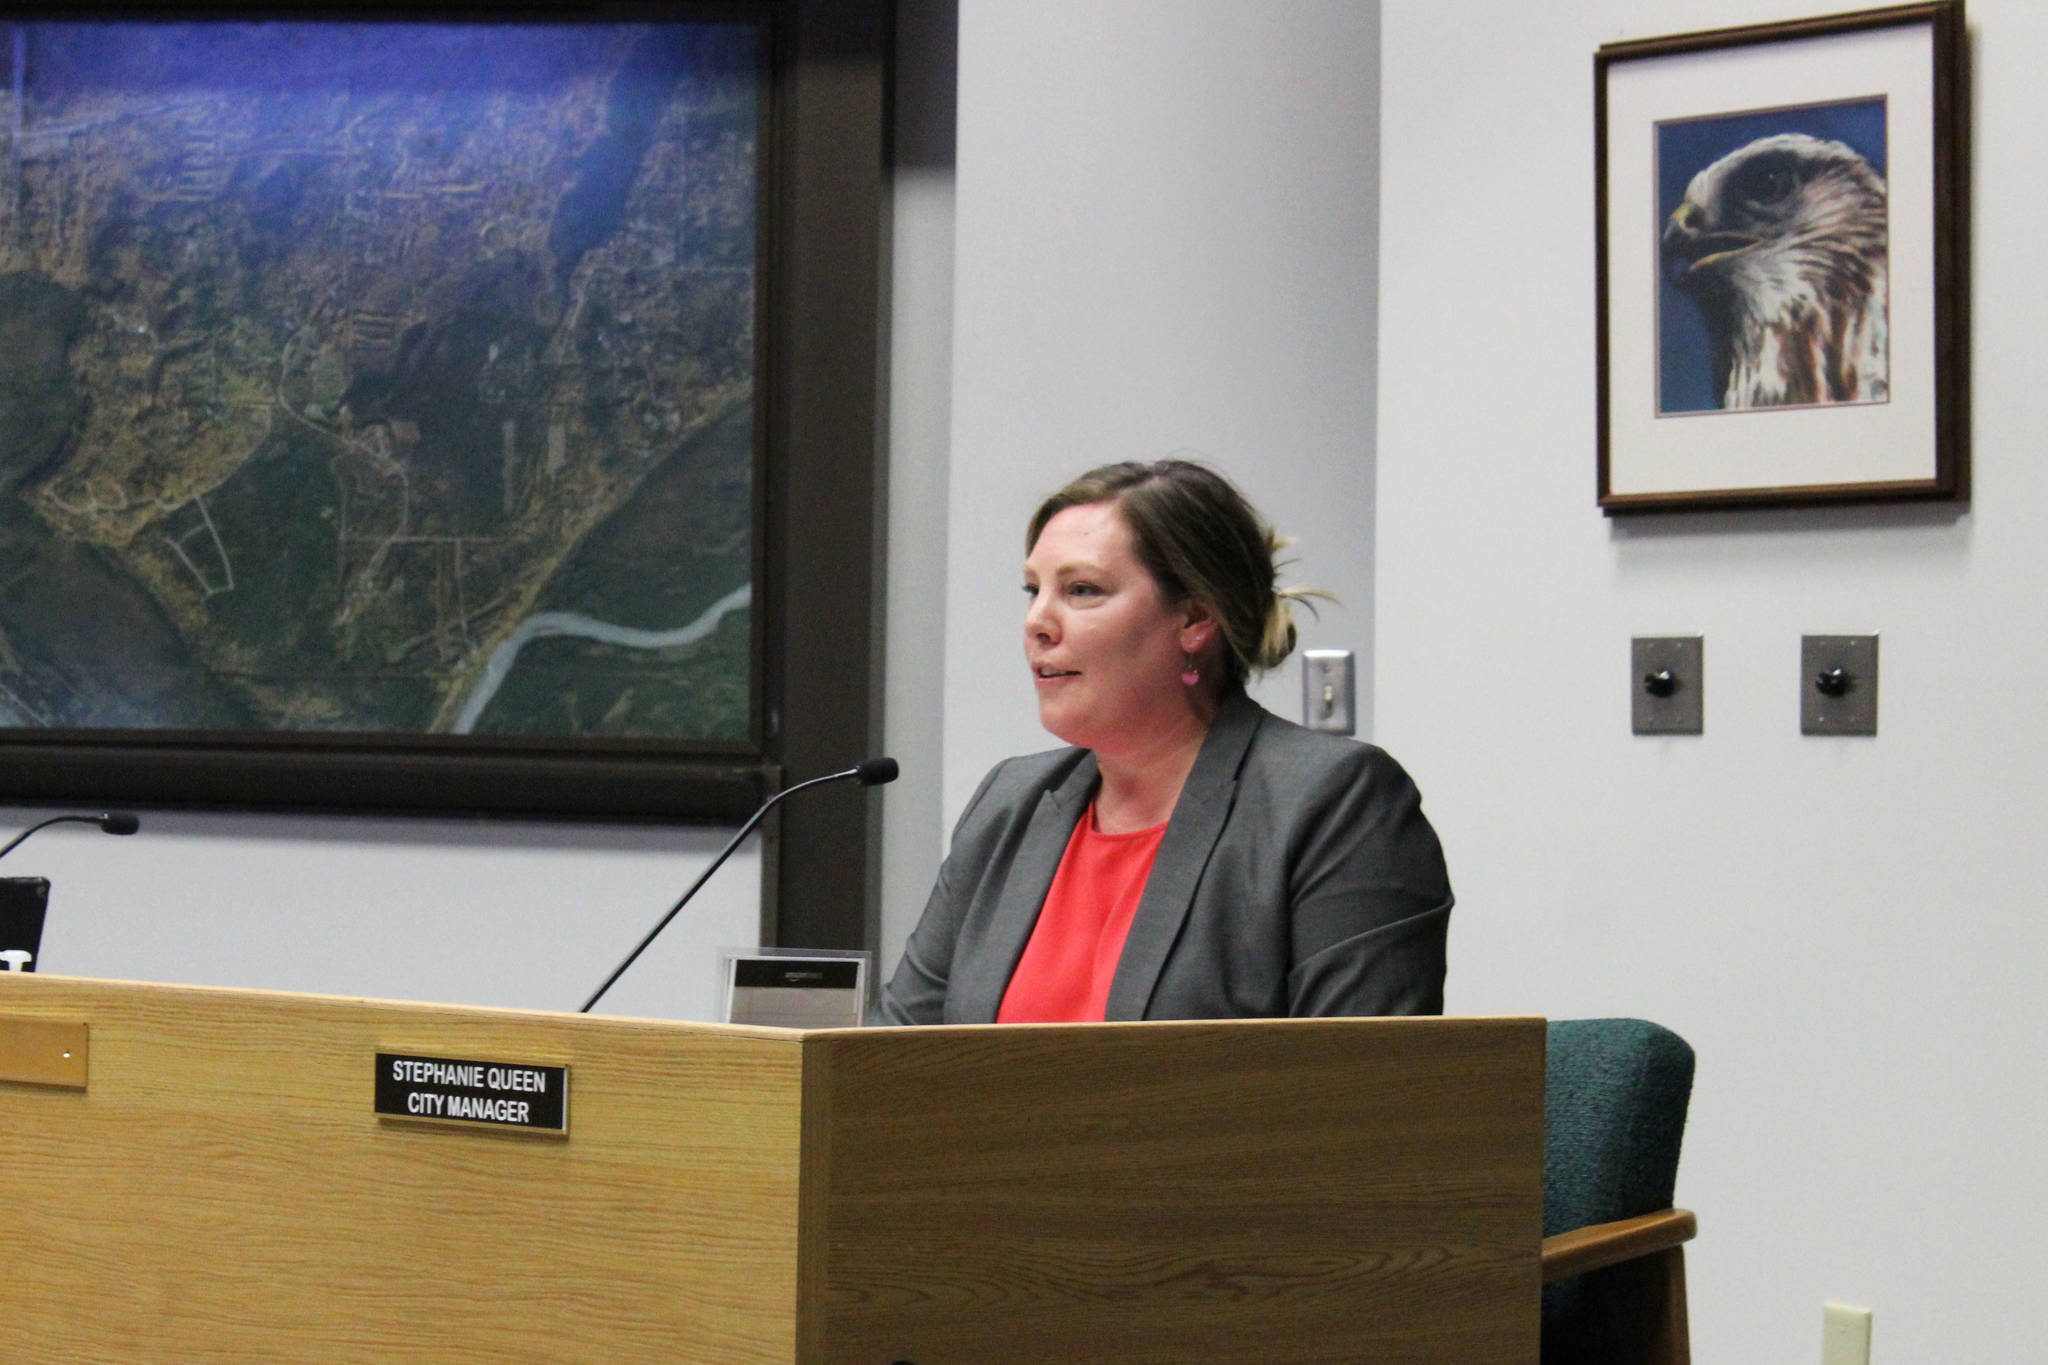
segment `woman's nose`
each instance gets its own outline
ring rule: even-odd
[[[1048,607],[1045,593],[1039,592],[1030,597],[1024,620],[1025,634],[1032,639],[1050,639],[1055,637],[1052,615]]]

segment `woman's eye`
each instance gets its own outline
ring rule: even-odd
[[[1099,594],[1099,590],[1095,585],[1084,582],[1076,582],[1069,585],[1067,590],[1070,595],[1077,596],[1091,596]]]

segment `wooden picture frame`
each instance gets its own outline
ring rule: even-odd
[[[137,726],[0,724],[0,801],[46,806],[67,804],[736,823],[787,779],[831,771],[870,755],[879,738],[878,617],[880,299],[884,296],[887,6],[880,0],[593,0],[563,7],[509,0],[431,0],[427,3],[121,4],[0,6],[0,32],[35,23],[127,22],[532,25],[698,22],[755,26],[760,36],[753,441],[749,700],[744,732],[709,742],[626,737]],[[873,811],[857,794],[829,793],[779,812],[766,829],[763,934],[770,941],[845,948],[871,946]]]
[[[1938,1],[1820,18],[1606,44],[1595,55],[1598,414],[1598,505],[1608,514],[1882,501],[1966,499],[1968,490],[1967,151],[1964,8],[1961,0]]]
[[[792,473],[788,368],[803,352],[803,252],[812,209],[794,174],[806,127],[790,91],[800,67],[790,4],[434,9],[91,10],[85,18],[2,11],[15,64],[5,251],[20,271],[0,293],[0,324],[48,353],[38,374],[5,365],[12,430],[0,433],[11,585],[0,591],[0,762],[44,744],[162,754],[197,778],[205,749],[235,754],[247,802],[357,806],[377,757],[412,759],[391,804],[621,815],[694,813],[627,794],[576,796],[575,766],[609,760],[755,766],[770,755],[774,707],[768,579],[787,540],[769,521]],[[703,704],[604,725],[593,718],[615,698],[591,686],[571,720],[537,701],[498,717],[536,654],[584,639],[658,680],[722,635]],[[660,573],[703,581],[618,614],[622,635],[697,635],[680,643],[607,642],[576,633],[575,593],[548,592],[618,512],[653,493],[669,516],[608,537],[575,587],[588,600]],[[564,761],[567,793],[447,792],[435,771],[515,757]],[[270,793],[259,771],[328,755],[350,771],[293,772],[297,793]],[[223,792],[111,780],[107,796],[206,800]],[[326,529],[296,560],[268,546],[299,535],[300,501]],[[153,626],[166,639],[155,692],[137,655]],[[63,564],[121,591],[57,593]],[[696,462],[699,487],[665,488],[670,468]],[[574,667],[543,668],[571,704]],[[69,308],[72,330],[59,338],[47,315]],[[692,536],[721,537],[715,560]]]

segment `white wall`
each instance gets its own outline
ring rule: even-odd
[[[954,0],[897,0],[891,247],[884,746],[903,768],[899,781],[881,789],[883,834],[878,974],[892,972],[929,890],[947,833],[942,810],[947,532],[951,413],[956,127],[957,5]]]
[[[1356,649],[1369,666],[1372,600],[1371,487],[1377,6],[1350,0],[1058,0],[1027,4],[967,0],[961,5],[951,444],[945,574],[944,811],[952,819],[993,761],[1057,743],[1040,730],[1021,655],[1023,525],[1041,498],[1093,464],[1197,451],[1238,481],[1276,523],[1301,542],[1295,579],[1335,590],[1344,602],[1302,622],[1308,644]],[[1300,678],[1291,668],[1264,689],[1270,704],[1298,713]],[[922,907],[894,904],[887,913],[899,923]]]
[[[2048,932],[2037,910],[2048,859],[2039,832],[2048,781],[2048,724],[2037,698],[2048,655],[2038,623],[2048,594],[2048,462],[2037,457],[2048,414],[2038,329],[2048,298],[2038,260],[2048,11],[2028,0],[1976,0],[1975,495],[1971,509],[1775,512],[1608,521],[1595,509],[1591,56],[1600,42],[1787,17],[1771,0],[1584,0],[1542,7],[1463,2],[1389,5],[1384,18],[1377,678],[1379,737],[1413,768],[1445,841],[1457,890],[1449,1000],[1452,1010],[1645,1015],[1670,1024],[1694,1042],[1700,1059],[1679,1194],[1703,1219],[1689,1262],[1696,1356],[1707,1361],[1815,1361],[1824,1298],[1874,1306],[1877,1361],[2020,1360],[2041,1354],[2026,1303],[2048,1266],[2041,1136],[2048,1122],[2039,1051]],[[1882,632],[1881,731],[1874,740],[1802,739],[1795,718],[1799,634]],[[1706,635],[1706,734],[1696,739],[1634,739],[1627,728],[1629,635],[1697,632]]]
[[[549,1010],[575,1010],[662,915],[730,837],[730,831],[488,821],[297,817],[144,812],[141,832],[112,839],[87,825],[59,825],[35,834],[0,866],[9,876],[43,876],[53,883],[39,970],[66,975],[274,989]],[[596,1012],[698,1020],[718,1017],[718,951],[760,943],[758,842],[751,839],[607,995]],[[3,837],[50,812],[8,811]]]

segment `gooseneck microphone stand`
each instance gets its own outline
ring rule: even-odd
[[[3,857],[36,832],[55,824],[71,822],[96,824],[106,834],[123,836],[135,834],[140,826],[139,818],[129,812],[108,812],[96,815],[68,814],[51,817],[29,827],[0,849],[0,857]]]
[[[899,771],[898,763],[890,757],[869,758],[846,770],[802,782],[776,793],[750,817],[710,865],[581,1007],[578,1012],[587,1013],[653,941],[736,849],[767,813],[784,798],[811,787],[852,778],[865,787],[880,785],[895,780]]]

